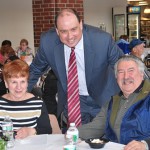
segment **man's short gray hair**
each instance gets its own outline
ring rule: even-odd
[[[145,66],[143,62],[141,61],[143,60],[141,60],[137,57],[133,55],[125,55],[121,57],[115,64],[114,68],[115,72],[115,76],[117,77],[117,68],[119,63],[123,61],[134,61],[137,65],[140,72],[144,74]]]

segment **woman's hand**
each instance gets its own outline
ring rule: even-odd
[[[36,132],[35,128],[34,128],[22,127],[24,128],[20,128],[20,129],[16,131],[16,135],[15,138],[18,139],[22,139],[29,136],[37,134],[36,133]]]
[[[124,148],[124,150],[146,150],[146,147],[144,143],[143,142],[132,140],[134,141],[129,142]]]

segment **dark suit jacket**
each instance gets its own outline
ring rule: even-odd
[[[102,106],[106,101],[110,100],[110,97],[119,91],[114,74],[113,67],[115,63],[118,59],[123,53],[118,47],[112,39],[112,37],[110,34],[103,31],[98,28],[87,25],[83,25],[83,30],[84,54],[85,60],[85,71],[87,88],[90,96],[96,101],[99,106]],[[40,46],[36,55],[30,67],[29,92],[33,86],[37,81],[37,80],[47,67],[50,66],[54,72],[58,80],[58,116],[62,112],[67,101],[67,80],[65,63],[64,54],[64,44],[60,40],[55,30],[56,29],[52,29],[47,32],[43,33],[40,40]]]

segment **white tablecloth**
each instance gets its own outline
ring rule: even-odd
[[[63,150],[63,145],[64,147],[65,143],[64,135],[60,134],[54,134],[52,135],[37,135],[26,138],[22,140],[17,140],[16,139],[14,148],[9,149],[11,150]],[[100,149],[102,150],[123,150],[124,145],[111,142],[109,142],[104,146],[105,147]],[[77,150],[92,150],[89,146],[88,144],[83,141],[81,141],[77,146]]]

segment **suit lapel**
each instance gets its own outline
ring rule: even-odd
[[[92,75],[93,64],[94,56],[94,51],[93,51],[91,46],[90,41],[86,32],[85,31],[84,29],[83,36],[84,46],[84,50],[85,64],[85,74],[86,78],[87,86],[89,86]]]
[[[65,61],[64,52],[64,48],[63,44],[59,44],[55,49],[54,51],[54,55],[57,69],[60,81],[61,81],[62,85],[64,90],[66,91],[67,86],[66,82],[67,84],[66,70]]]

